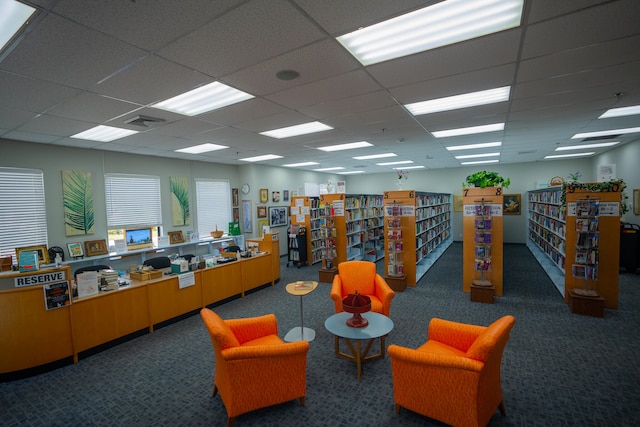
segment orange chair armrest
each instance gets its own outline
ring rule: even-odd
[[[437,341],[455,348],[466,353],[469,348],[486,328],[486,327],[455,322],[437,318],[433,318],[429,323],[428,334],[428,339]]]
[[[385,279],[380,275],[376,273],[374,280],[375,287],[376,291],[376,294],[383,304],[390,304],[391,299],[395,296],[395,293],[387,283]]]
[[[231,319],[225,321],[237,339],[241,344],[245,342],[269,335],[277,335],[278,333],[276,316],[272,314],[263,315],[255,317]]]
[[[306,354],[310,347],[308,341],[299,341],[295,342],[287,343],[276,345],[253,346],[245,347],[232,347],[221,351],[221,354],[225,361],[239,360],[244,359],[255,359],[278,358],[297,355],[306,355]]]
[[[482,370],[484,363],[470,358],[432,353],[412,349],[393,344],[389,346],[387,351],[391,358],[401,362],[436,368],[447,369],[455,369],[471,371],[478,373]]]
[[[333,279],[332,286],[330,294],[331,299],[334,301],[336,313],[342,312],[342,281],[339,275],[335,275]]]

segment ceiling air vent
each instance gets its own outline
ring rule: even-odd
[[[597,136],[585,138],[581,141],[585,142],[594,141],[598,141],[612,139],[618,138],[622,135],[620,134],[616,135],[611,135]]]
[[[139,115],[124,121],[124,123],[132,125],[144,127],[149,127],[161,123],[165,122],[165,119],[150,117],[148,116]]]

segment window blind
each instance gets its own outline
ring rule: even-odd
[[[197,216],[198,232],[201,237],[208,237],[211,231],[218,229],[228,232],[228,223],[232,221],[231,211],[230,188],[229,182],[225,180],[218,180],[200,179],[196,178],[195,182],[196,184]]]
[[[11,256],[15,259],[15,248],[22,247],[48,244],[46,213],[43,172],[39,170],[14,168],[0,168],[0,256]]]
[[[156,176],[120,174],[105,174],[105,188],[107,223],[107,229],[121,229],[142,226],[158,226],[162,225],[160,178]]]

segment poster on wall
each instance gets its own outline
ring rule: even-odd
[[[188,181],[186,177],[181,177],[171,176],[170,181],[171,201],[172,217],[173,221],[172,225],[177,226],[190,225],[190,207],[189,200]]]
[[[93,195],[91,173],[82,171],[70,170],[62,170],[62,176],[63,198],[63,208],[66,236],[85,235],[94,233],[94,216]]]
[[[245,233],[252,233],[252,204],[251,200],[242,200],[242,209],[243,231]]]

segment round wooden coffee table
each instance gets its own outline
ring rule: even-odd
[[[385,340],[386,336],[394,327],[393,321],[389,318],[381,314],[373,312],[362,313],[362,317],[366,318],[368,322],[367,326],[360,328],[354,328],[347,325],[346,322],[352,315],[352,313],[342,312],[330,316],[325,322],[325,328],[334,335],[335,353],[339,357],[356,362],[357,370],[357,378],[360,380],[363,362],[384,358],[385,354]],[[380,338],[380,352],[372,355],[368,355],[373,343],[376,338]],[[350,350],[350,354],[340,351],[340,338],[343,338]],[[363,350],[362,348],[362,340],[368,340]],[[352,341],[355,340],[355,347]]]

